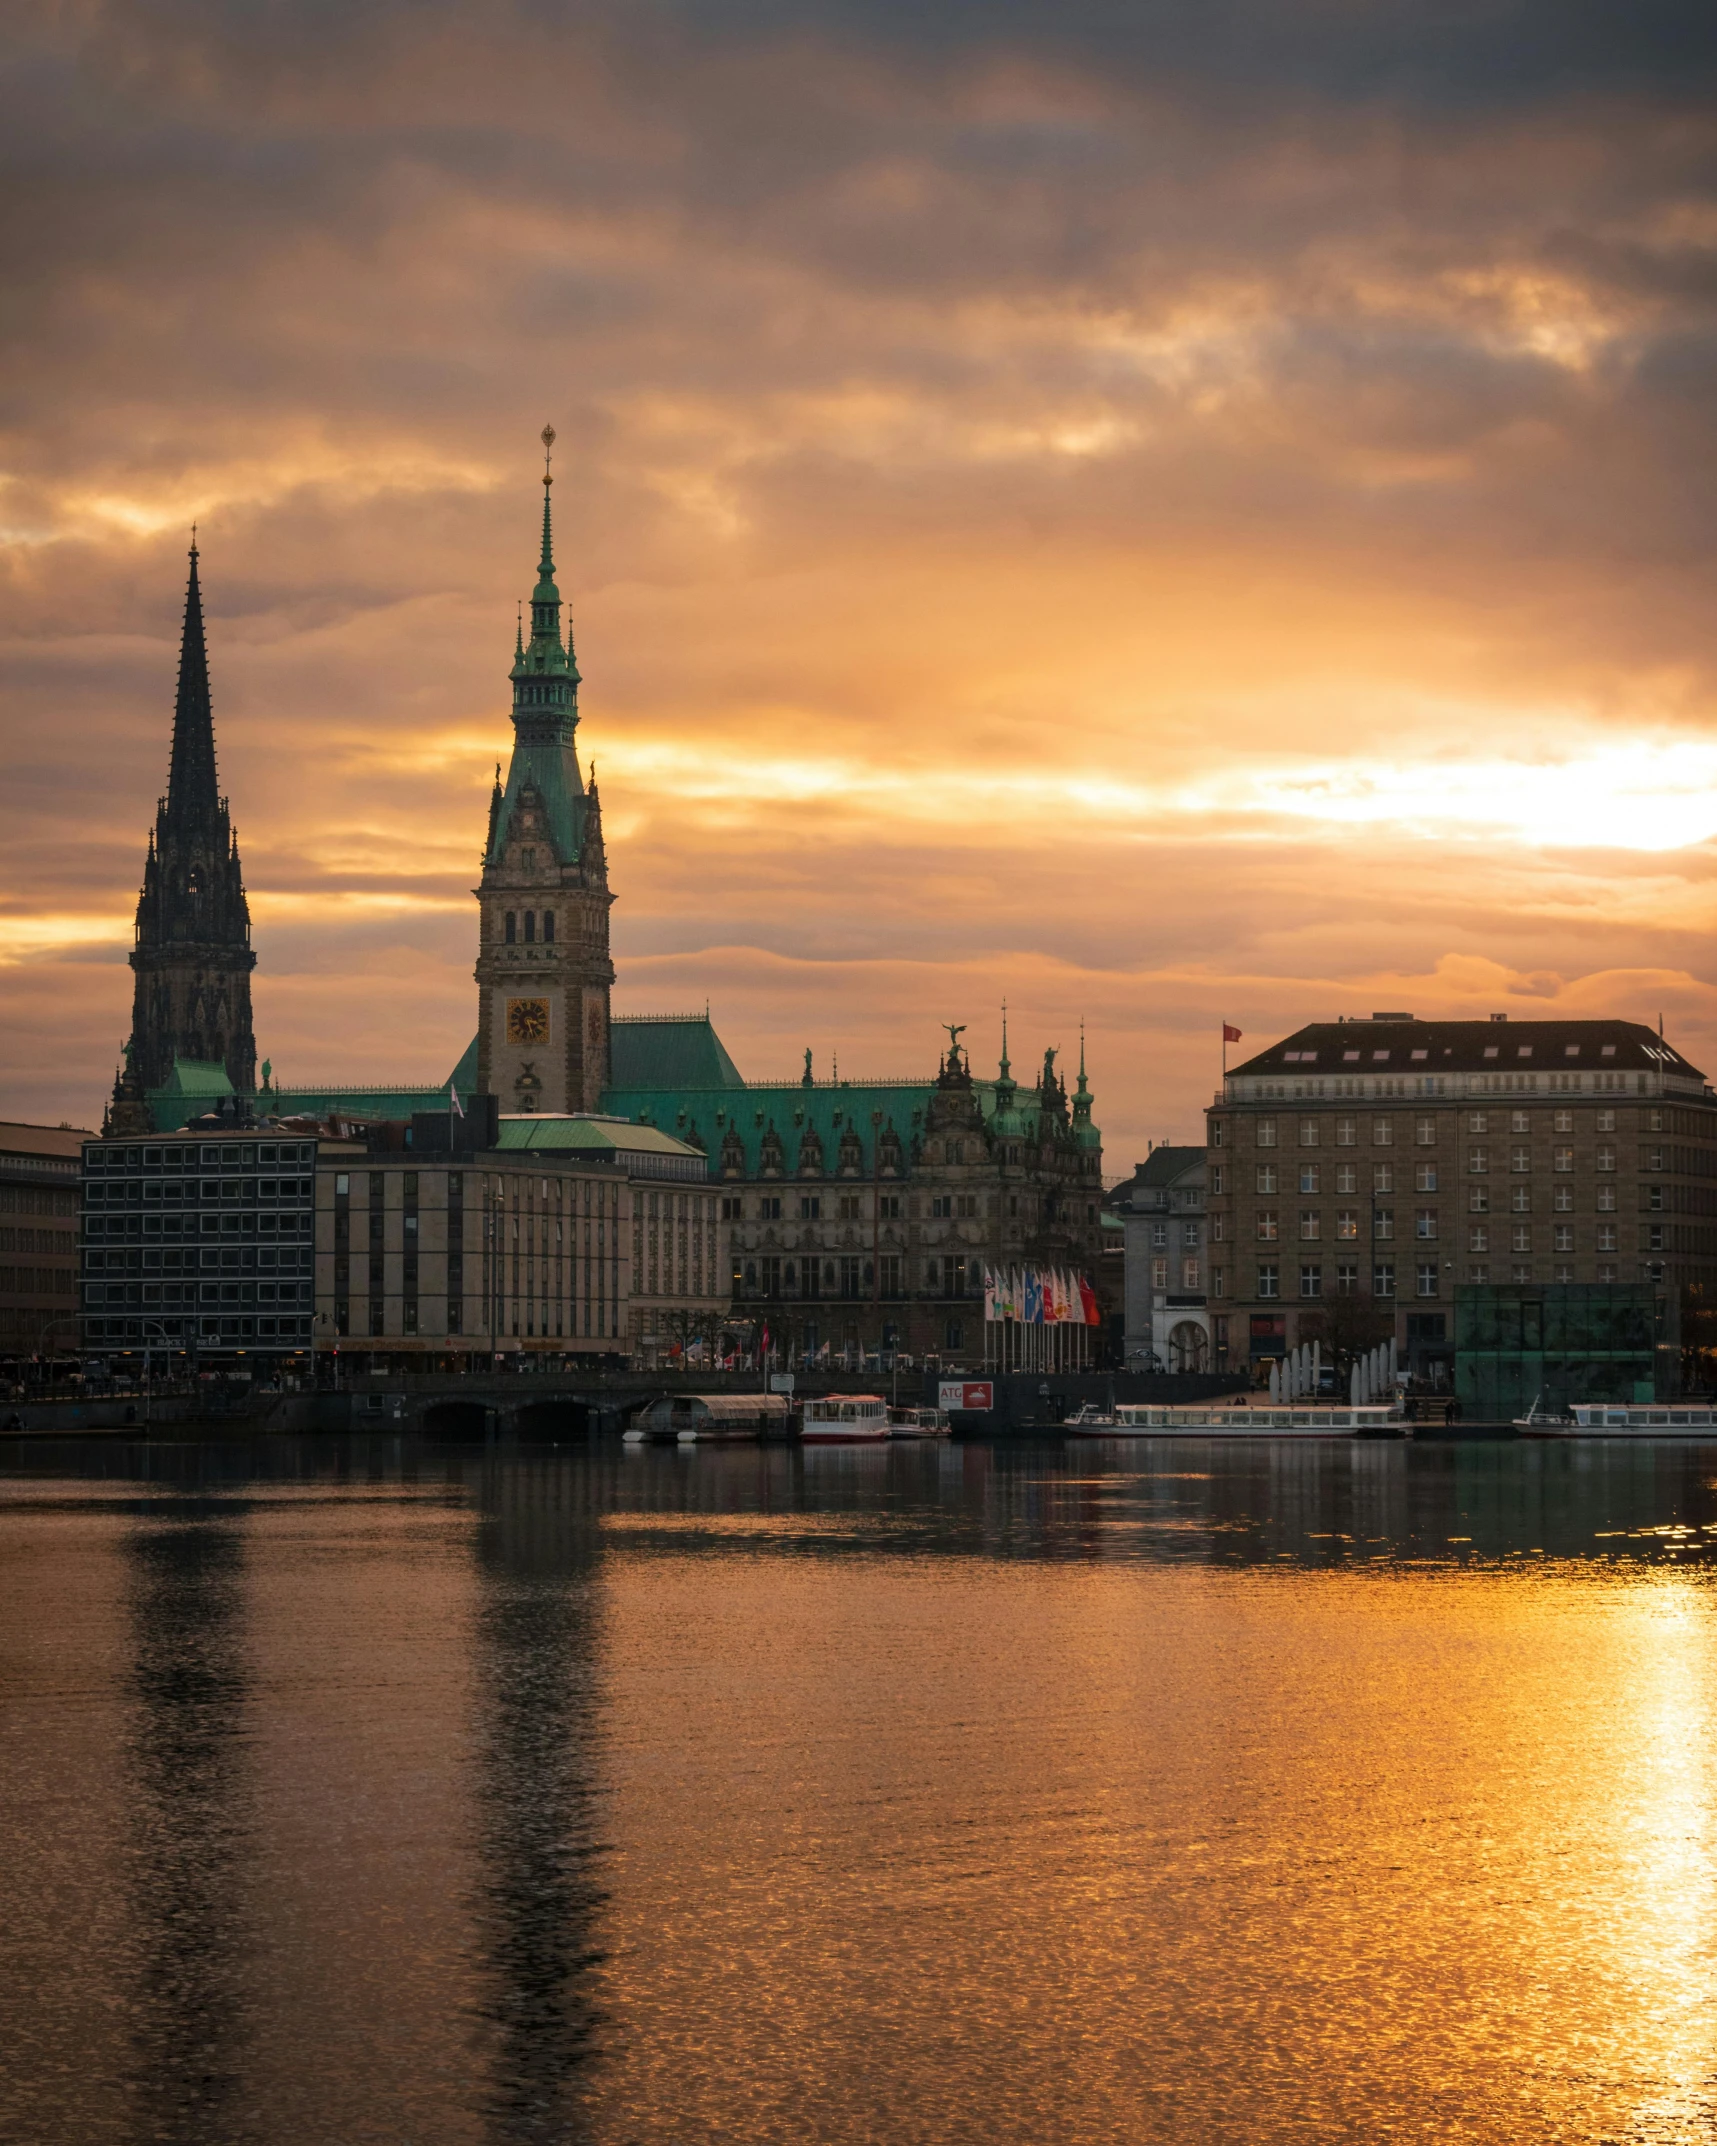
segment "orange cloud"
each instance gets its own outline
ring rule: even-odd
[[[0,1111],[91,1118],[128,1016],[127,922],[166,750],[184,523],[202,523],[219,743],[254,900],[260,1044],[293,1077],[385,1078],[445,1070],[471,1033],[475,859],[504,721],[513,615],[534,561],[533,437],[547,414],[562,431],[559,538],[613,850],[621,1010],[709,1002],[744,1068],[786,1073],[805,1044],[857,1074],[926,1070],[943,1017],[990,1024],[1007,996],[1020,1061],[1085,1031],[1111,1156],[1197,1127],[1226,1017],[1255,1037],[1339,1010],[1662,1012],[1694,1059],[1717,1062],[1710,855],[1717,826],[1708,396],[1717,224],[1702,60],[1641,23],[1626,51],[1531,0],[1500,53],[1484,9],[1403,57],[1370,24],[1258,0],[1246,38],[1211,41],[1194,9],[1143,44],[1080,10],[811,10],[788,37],[747,11],[358,11],[339,26],[222,9],[49,11],[29,25],[31,92],[6,115],[28,219],[13,226],[11,392],[0,430]]]

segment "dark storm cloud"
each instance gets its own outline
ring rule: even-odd
[[[1189,77],[1223,85],[1358,99],[1387,97],[1438,108],[1524,101],[1593,90],[1688,90],[1717,72],[1717,21],[1697,0],[1644,0],[1640,5],[1594,0],[1276,0],[1106,0],[1054,6],[1033,0],[837,0],[683,0],[668,11],[719,42],[742,30],[761,36],[803,35],[812,24],[836,30],[856,43],[925,52],[957,65],[975,46],[998,45],[1108,72]]]

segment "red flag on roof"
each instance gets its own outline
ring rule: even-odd
[[[1222,1030],[1222,1040],[1226,1043],[1242,1041],[1242,1030],[1224,1022]]]

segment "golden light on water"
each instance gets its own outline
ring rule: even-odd
[[[1629,2057],[1655,2084],[1637,2100],[1633,2120],[1643,2138],[1697,2138],[1709,2127],[1717,2096],[1717,1954],[1711,1933],[1717,1904],[1717,1849],[1713,1805],[1717,1776],[1711,1752],[1711,1727],[1717,1696],[1717,1646],[1710,1589],[1699,1577],[1662,1573],[1627,1587],[1609,1610],[1629,1688],[1619,1699],[1612,1731],[1593,1760],[1615,1785],[1611,1833],[1617,1878],[1616,1897],[1598,1923],[1618,1993],[1630,2006]]]

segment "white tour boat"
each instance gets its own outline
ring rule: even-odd
[[[1536,1400],[1526,1416],[1514,1420],[1514,1428],[1524,1437],[1616,1437],[1659,1438],[1693,1435],[1717,1440],[1717,1407],[1709,1403],[1635,1403],[1576,1402],[1561,1416],[1541,1411]]]
[[[1367,1403],[1315,1402],[1246,1404],[1220,1401],[1188,1404],[1120,1404],[1103,1411],[1085,1405],[1061,1426],[1070,1435],[1099,1438],[1182,1436],[1211,1437],[1305,1437],[1411,1436],[1400,1401]]]
[[[890,1409],[889,1436],[895,1439],[921,1439],[950,1437],[952,1427],[948,1412],[940,1408],[897,1405]]]
[[[801,1439],[808,1444],[868,1442],[886,1440],[890,1434],[888,1403],[880,1396],[860,1394],[806,1398],[803,1408]]]

